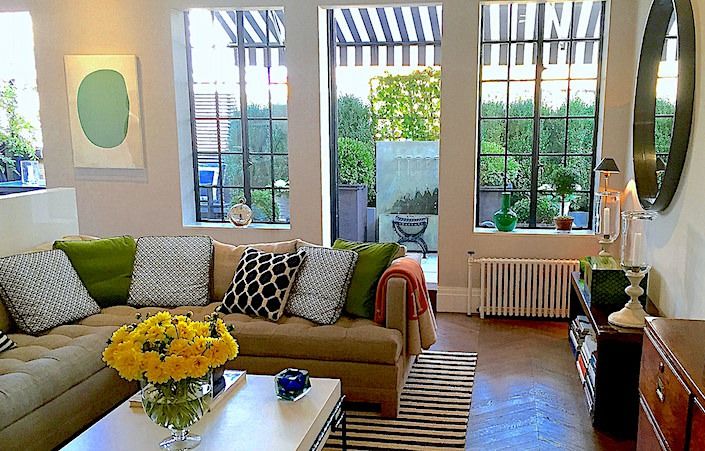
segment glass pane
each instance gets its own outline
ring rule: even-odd
[[[288,124],[286,120],[277,120],[272,122],[272,149],[274,153],[288,153]]]
[[[573,8],[573,2],[559,2],[561,3],[546,2],[545,5],[543,39],[566,39],[570,37]]]
[[[508,176],[512,189],[531,190],[531,176],[532,158],[528,156],[513,156],[508,157],[507,168]]]
[[[498,119],[490,119],[486,120],[481,120],[481,154],[497,154],[505,152],[506,129],[506,121]]]
[[[243,158],[243,154],[222,154],[221,156],[222,166],[224,174],[223,181],[223,185],[228,186],[244,186]]]
[[[570,96],[569,115],[574,116],[595,116],[596,90],[596,80],[576,80],[571,82],[570,91]]]
[[[574,41],[572,44],[572,55],[571,59],[572,63],[570,69],[570,76],[573,78],[596,78],[598,75],[599,51],[600,41]]]
[[[508,126],[508,153],[518,153],[531,154],[533,147],[533,119],[510,119]]]
[[[289,183],[288,160],[288,156],[279,156],[277,155],[273,157],[274,167],[274,186],[278,188],[284,188],[288,187]]]
[[[194,92],[193,97],[195,118],[200,119],[204,119],[230,117],[239,117],[240,113],[239,102],[239,85],[235,85],[229,88],[225,86],[210,84],[194,84],[193,87]]]
[[[272,116],[276,118],[288,118],[287,105],[287,101],[288,89],[287,85],[283,84],[279,84],[277,85],[271,85],[270,90],[271,90]]]
[[[480,172],[479,176],[481,189],[484,188],[494,188],[500,190],[504,188],[505,160],[504,156],[480,156]]]
[[[544,227],[548,226],[552,227],[554,224],[554,218],[559,215],[561,203],[560,200],[551,194],[539,194],[537,199],[536,214],[536,218],[537,226]]]
[[[220,196],[222,192],[222,188],[200,186],[199,189],[199,203],[198,203],[202,220],[220,220],[223,216]]]
[[[512,193],[512,208],[518,216],[518,224],[525,227],[528,226],[529,219],[530,213],[530,197],[529,193]]]
[[[662,56],[662,60],[659,65],[658,72],[658,77],[678,77],[678,38],[667,38],[664,42],[664,47]],[[675,20],[673,25],[676,25]]]
[[[506,80],[508,77],[508,72],[509,44],[483,44],[481,49],[482,53],[481,59],[482,67],[482,81],[491,80]]]
[[[533,3],[526,4],[520,3],[515,3],[512,6],[511,16],[512,15],[511,37],[513,41],[530,40],[536,40],[538,37],[538,28],[537,24],[538,14],[537,15],[538,10],[537,5]]]
[[[584,157],[580,156],[568,157],[568,167],[574,170],[577,180],[576,190],[590,190],[591,184],[591,180],[593,176],[592,157],[588,156]]]
[[[566,79],[569,77],[570,45],[570,41],[558,41],[556,42],[552,42],[544,43],[543,58],[544,69],[542,73],[542,79]]]
[[[536,44],[532,43],[517,43],[511,44],[510,53],[510,78],[517,80],[528,80],[536,78],[536,59],[537,53],[536,48]]]
[[[272,190],[253,189],[251,192],[251,207],[253,211],[253,220],[256,222],[274,222],[274,215],[272,197]]]
[[[566,122],[562,119],[541,119],[540,142],[540,154],[553,153],[558,153],[563,154],[565,151],[565,144]]]
[[[482,98],[481,105],[481,117],[505,117],[507,113],[506,109],[507,93],[507,82],[482,82],[481,93]]]
[[[283,20],[284,14],[282,10],[267,11],[267,28],[269,32],[268,40],[270,44],[277,45],[283,45],[285,41],[285,29]]]
[[[196,145],[196,149],[198,153],[203,153],[212,152],[210,153],[218,152],[218,121],[214,120],[195,120],[195,131],[196,135],[195,139]]]
[[[240,200],[244,198],[244,193],[243,189],[239,188],[223,188],[223,199],[225,210],[223,216],[223,220],[232,206],[240,202]]]
[[[290,223],[290,214],[289,191],[287,190],[277,190],[275,193],[275,221],[282,223]]]
[[[657,94],[656,107],[656,114],[675,114],[677,95],[678,78],[659,78],[657,81],[657,86],[656,90]]]
[[[574,197],[571,201],[569,207],[570,215],[574,217],[574,228],[587,228],[589,225],[589,214],[591,198],[589,194],[585,193],[579,193],[574,195]]]
[[[568,81],[545,81],[541,83],[541,115],[545,117],[548,116],[565,116],[567,111]]]
[[[488,4],[482,6],[482,22],[483,34],[482,38],[483,42],[496,41],[508,41],[510,36],[509,32],[510,26],[510,4]]]
[[[271,187],[272,185],[272,163],[271,156],[267,155],[250,156],[250,175],[251,179],[250,182],[251,186],[256,188]]]
[[[246,69],[246,91],[248,104],[247,111],[248,117],[256,118],[269,117],[269,75],[267,67],[248,66]]]
[[[229,121],[228,133],[226,135],[226,144],[223,148],[223,151],[236,152],[243,152],[242,143],[242,137],[241,120],[238,119]]]
[[[659,117],[655,119],[655,145],[657,153],[666,154],[670,152],[670,148],[673,128],[673,117]]]
[[[593,150],[594,136],[594,119],[569,119],[568,126],[568,153],[573,153],[592,154]]]
[[[552,191],[554,188],[552,177],[553,171],[559,166],[563,166],[563,158],[554,156],[543,156],[539,158],[538,185],[538,191]]]
[[[535,82],[511,82],[509,88],[509,117],[534,117],[534,98]]]
[[[271,153],[270,142],[270,124],[268,120],[250,120],[248,123],[248,133],[249,151],[252,153]]]
[[[602,12],[602,2],[598,1],[592,2],[578,2],[574,3],[572,36],[576,39],[595,38],[600,38],[600,28]]]
[[[478,193],[478,198],[477,213],[478,223],[480,227],[494,228],[493,217],[494,213],[498,211],[501,207],[502,203],[501,197],[503,191],[500,187],[495,189],[483,190],[481,189]]]

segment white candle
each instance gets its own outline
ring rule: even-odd
[[[610,208],[606,206],[603,210],[602,214],[601,223],[601,232],[603,236],[607,237],[611,234],[610,227]]]
[[[631,263],[635,266],[641,266],[644,261],[643,250],[644,252],[644,238],[642,232],[635,232],[631,244]]]

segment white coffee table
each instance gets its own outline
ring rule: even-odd
[[[197,423],[189,430],[203,438],[197,451],[216,450],[309,450],[322,448],[332,428],[341,425],[345,437],[345,415],[342,405],[341,383],[338,379],[311,378],[312,389],[305,397],[295,402],[280,401],[275,397],[273,376],[248,375],[245,383],[223,399]],[[130,408],[127,400],[65,446],[63,450],[132,450],[158,450],[160,441],[169,435],[169,431],[151,422],[142,409]]]

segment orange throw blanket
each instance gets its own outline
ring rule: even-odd
[[[395,277],[406,280],[407,344],[407,353],[413,355],[421,354],[422,349],[427,349],[437,341],[437,327],[435,317],[431,308],[426,282],[421,265],[412,258],[405,257],[394,260],[383,274],[378,284],[376,294],[375,314],[374,321],[384,326],[386,313],[387,287],[388,279]]]

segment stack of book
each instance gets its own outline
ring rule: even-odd
[[[595,394],[595,374],[596,362],[597,344],[593,334],[589,334],[584,337],[582,345],[580,349],[576,364],[578,368],[581,379],[586,395],[589,407],[592,409],[594,404]]]
[[[575,358],[578,359],[578,354],[581,349],[585,337],[590,334],[594,334],[593,329],[585,315],[579,315],[571,322],[569,332],[569,340],[572,352]]]

